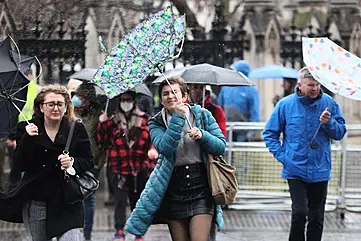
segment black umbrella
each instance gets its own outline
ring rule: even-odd
[[[27,75],[28,74],[30,69],[31,69],[31,66],[35,60],[35,59],[36,58],[25,55],[21,55],[19,56],[18,52],[14,51],[15,50],[10,50],[10,53],[14,62],[17,64],[21,72],[25,75]]]
[[[241,72],[216,66],[205,63],[199,64],[176,69],[172,69],[164,73],[165,77],[169,78],[171,76],[181,76],[187,84],[200,84],[204,85],[227,86],[234,86],[253,85],[251,81],[244,75]],[[163,75],[153,81],[153,84],[159,84],[165,79]]]
[[[27,88],[29,81],[25,76],[20,69],[21,63],[16,63],[11,53],[10,40],[9,36],[0,43],[0,113],[7,118],[1,118],[0,123],[0,138],[3,138],[9,135],[12,131],[17,122],[18,117],[19,113],[24,106],[26,102]]]

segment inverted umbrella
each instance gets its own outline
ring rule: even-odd
[[[298,77],[298,72],[296,69],[282,66],[283,65],[269,65],[267,66],[260,67],[252,70],[251,71],[248,76],[251,79],[269,79],[284,78],[288,78],[297,79]]]
[[[361,59],[355,55],[349,52],[336,44],[326,37],[320,38],[302,38],[303,54],[303,58],[304,62],[312,74],[314,78],[332,92],[354,100],[361,100]]]
[[[320,38],[302,38],[303,58],[304,62],[314,78],[332,92],[354,100],[361,100],[361,59],[336,44],[326,37],[322,37]],[[312,139],[310,144],[313,148],[312,144],[322,124],[320,123],[313,138]]]
[[[14,126],[17,122],[19,112],[22,113],[21,110],[26,102],[27,91],[27,87],[30,82],[20,70],[20,62],[16,63],[12,57],[11,52],[10,42],[10,38],[8,37],[0,43],[0,113],[7,118],[1,118],[0,125],[0,138],[3,138],[10,134]]]
[[[75,79],[83,81],[90,82],[97,71],[97,69],[93,68],[85,68],[78,71],[67,78],[71,79]],[[137,94],[142,94],[150,97],[154,97],[153,96],[147,85],[143,83],[144,84],[136,85],[134,89]],[[96,89],[100,94],[100,91],[104,94],[106,93],[102,90],[98,91],[96,87]],[[79,85],[82,83],[80,82],[78,85]]]
[[[105,59],[103,64],[99,68],[91,81],[102,88],[110,99],[142,83],[149,74],[153,73],[162,65],[167,61],[171,60],[175,57],[174,54],[178,44],[184,39],[185,29],[185,16],[175,16],[171,5],[138,25],[126,35],[123,38],[118,45],[113,48]]]
[[[249,79],[243,74],[235,70],[220,67],[209,64],[203,63],[204,64],[199,64],[177,69],[173,69],[168,71],[163,74],[166,76],[160,76],[152,82],[154,84],[158,84],[162,82],[166,77],[174,76],[178,76],[182,77],[187,84],[200,84],[205,85],[228,86],[233,86],[252,85]]]
[[[20,71],[25,75],[28,73],[31,68],[31,66],[34,62],[36,59],[35,57],[31,57],[26,55],[19,55],[16,51],[12,50],[11,49],[10,53],[14,62],[18,65]]]

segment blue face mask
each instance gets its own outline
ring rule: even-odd
[[[82,101],[78,98],[79,97],[75,95],[71,98],[73,99],[71,100],[74,107],[81,107],[83,105]]]

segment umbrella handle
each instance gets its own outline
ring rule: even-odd
[[[177,101],[180,101],[175,92],[173,88],[169,82],[167,78],[161,70],[159,66],[157,66],[158,69],[161,74],[165,79],[171,90],[175,97],[176,97]],[[192,129],[192,125],[189,120],[187,116],[186,118],[187,124],[189,125],[190,129]]]
[[[309,145],[312,149],[316,149],[320,146],[318,144],[314,145],[313,144],[314,141],[317,135],[322,124],[321,122],[320,122],[317,128],[315,133],[310,142]]]
[[[106,103],[104,113],[108,113],[107,112],[109,105],[110,100],[108,97]]]
[[[314,141],[319,131],[322,124],[321,122],[320,122],[317,128],[315,133],[310,142],[309,145],[312,149],[316,149],[320,146],[318,144],[314,145],[313,144]],[[325,109],[324,111],[327,111],[329,109],[331,102],[331,100],[328,105]]]

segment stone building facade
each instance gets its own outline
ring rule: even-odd
[[[223,28],[229,31],[223,36],[226,41],[232,39],[231,32],[242,30],[244,34],[245,44],[239,47],[243,50],[243,58],[249,62],[253,68],[271,64],[282,64],[298,68],[302,66],[302,54],[298,53],[300,46],[300,37],[308,35],[328,35],[332,40],[337,41],[345,48],[361,57],[361,34],[360,1],[349,0],[229,0],[227,2],[229,17]],[[85,55],[83,62],[76,66],[95,68],[101,64],[105,56],[101,51],[98,42],[98,36],[102,36],[105,46],[109,49],[117,43],[121,38],[130,29],[150,14],[170,4],[170,0],[121,0],[78,0],[83,4],[80,6],[76,5],[70,9],[64,9],[65,13],[65,26],[67,30],[62,39],[72,39],[71,33],[86,30]],[[15,11],[22,0],[0,0],[0,35],[5,36],[9,34],[17,39],[28,38],[34,27],[36,12],[32,13],[32,17],[24,21],[24,15],[18,15]],[[220,0],[185,0],[194,14],[199,26],[205,30],[207,38],[211,39],[212,22],[215,16],[215,6]],[[261,106],[261,120],[265,121],[273,109],[272,98],[277,94],[281,94],[281,80],[255,80],[256,85],[259,89]],[[357,123],[361,121],[361,105],[356,101],[348,100],[339,96],[335,96],[349,123]],[[56,15],[43,14],[42,23],[47,23]],[[52,12],[58,12],[57,8],[49,4],[43,13]],[[291,42],[291,54],[285,53],[285,42]],[[186,35],[189,40],[195,39],[189,28]],[[43,27],[42,39],[49,29]],[[48,34],[49,40],[54,35]]]

